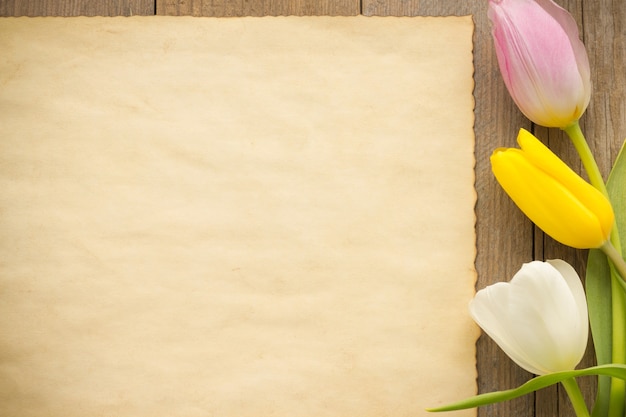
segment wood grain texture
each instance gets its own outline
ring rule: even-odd
[[[475,24],[474,44],[475,88],[476,181],[475,185],[478,196],[476,208],[477,253],[476,266],[478,274],[477,288],[482,288],[493,283],[509,279],[520,267],[522,263],[533,260],[534,228],[501,190],[491,174],[489,158],[494,148],[505,146],[515,146],[516,133],[520,127],[530,129],[531,125],[519,112],[510,98],[499,74],[487,16],[487,2],[470,2],[459,0],[400,1],[364,0],[363,13],[371,15],[447,15],[472,14]],[[491,340],[483,334],[477,344],[478,386],[480,393],[511,388],[519,385],[529,379],[530,375],[515,365]],[[533,416],[535,411],[535,399],[530,395],[512,401],[480,408],[478,416]],[[549,395],[549,400],[555,400],[556,393]]]
[[[144,15],[153,15],[155,12],[155,5],[154,0],[115,0],[101,1],[79,0],[0,0],[0,16],[121,16]]]
[[[294,15],[356,15],[360,13],[360,7],[359,0],[297,0],[289,1],[267,0],[157,0],[157,15],[172,15],[177,16],[181,15],[202,16],[267,16]]]
[[[579,271],[583,271],[587,253],[563,247],[533,227],[499,188],[490,171],[489,157],[494,148],[501,146],[515,146],[515,138],[519,127],[530,129],[576,170],[582,172],[578,157],[566,136],[556,130],[536,127],[523,117],[510,98],[500,77],[493,49],[489,23],[486,15],[487,1],[447,0],[159,0],[155,2],[144,0],[61,1],[45,0],[0,0],[0,16],[150,15],[236,16],[291,15],[355,15],[361,13],[369,16],[472,15],[476,26],[474,38],[475,88],[476,179],[475,184],[478,195],[476,208],[478,288],[510,278],[523,263],[536,259],[562,258],[573,264]],[[606,177],[626,135],[626,10],[622,0],[555,0],[569,10],[577,20],[589,53],[594,89],[591,103],[581,122],[601,170]],[[478,388],[480,392],[511,388],[525,382],[531,376],[512,363],[489,338],[482,336],[477,343]],[[552,387],[516,400],[480,408],[479,417],[504,416],[575,416],[566,397],[559,387]],[[586,401],[592,403],[595,393],[595,385],[592,378],[580,380]],[[595,363],[591,347],[583,360],[583,367]]]

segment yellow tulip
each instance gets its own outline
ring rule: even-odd
[[[521,129],[517,139],[521,149],[511,148],[496,149],[490,159],[494,175],[502,187],[525,215],[547,234],[561,243],[579,249],[600,247],[608,240],[614,221],[614,212],[607,198],[573,171],[569,167],[528,131]]]

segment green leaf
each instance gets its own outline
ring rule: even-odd
[[[625,141],[617,157],[607,182],[607,191],[613,207],[620,238],[622,250],[622,256],[624,256],[626,245],[626,141]]]
[[[607,191],[615,213],[615,218],[619,234],[622,251],[622,256],[624,256],[626,245],[626,141],[625,141],[617,157],[610,174],[607,183]]]
[[[592,249],[589,253],[586,271],[586,290],[591,330],[595,348],[597,361],[599,365],[611,363],[612,359],[611,347],[612,343],[612,307],[610,270],[606,256],[599,249]],[[622,248],[626,247],[626,204],[624,191],[626,187],[626,141],[616,160],[607,182],[607,190],[615,212]],[[608,411],[610,381],[608,377],[599,377],[598,393],[592,415],[597,416],[606,416]],[[620,284],[624,287],[624,282],[620,280]]]
[[[589,251],[586,273],[586,293],[591,331],[598,365],[603,365],[611,362],[612,352],[612,311],[610,270],[606,256],[598,248]],[[598,391],[592,414],[594,416],[607,416],[608,410],[610,387],[610,378],[601,376],[598,380]]]
[[[461,410],[504,401],[519,397],[560,382],[566,379],[590,375],[602,375],[626,380],[626,365],[616,364],[605,364],[584,369],[559,372],[536,377],[530,380],[519,387],[511,390],[499,391],[482,394],[459,401],[445,406],[427,409],[427,411],[434,412]]]

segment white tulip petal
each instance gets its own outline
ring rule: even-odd
[[[582,285],[575,271],[563,261],[553,261],[549,263],[536,261],[524,265],[513,278],[510,283],[498,283],[479,291],[470,303],[470,313],[479,326],[521,367],[535,374],[543,374],[563,370],[573,369],[581,359],[586,346],[588,335],[587,309]]]
[[[557,259],[552,260],[546,260],[549,264],[556,268],[563,277],[568,285],[573,296],[575,298],[578,309],[580,323],[584,330],[578,333],[580,337],[579,344],[586,346],[588,338],[589,327],[588,318],[588,310],[586,301],[586,297],[582,282],[573,267],[563,260]]]
[[[480,327],[500,346],[503,351],[521,367],[533,373],[541,372],[536,367],[533,360],[527,356],[523,347],[520,347],[515,338],[511,334],[513,327],[510,323],[510,316],[511,312],[509,306],[510,285],[507,283],[497,283],[486,288],[478,292],[475,297],[470,303],[470,314]]]

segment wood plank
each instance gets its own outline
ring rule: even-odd
[[[5,0],[0,3],[0,16],[77,16],[152,15],[234,16],[291,15],[356,15],[361,11],[366,15],[460,15],[473,14],[475,23],[475,107],[477,218],[477,254],[478,288],[509,278],[525,262],[535,259],[560,257],[570,262],[579,270],[584,267],[585,253],[562,247],[533,227],[502,192],[491,174],[488,158],[494,148],[500,146],[514,146],[516,132],[521,127],[532,127],[511,101],[498,73],[486,14],[487,2],[469,2],[465,0],[363,0],[362,5],[356,0],[157,0],[156,4],[151,0],[56,1],[50,0]],[[595,2],[579,0],[555,0],[573,13],[582,28],[591,63],[594,88],[592,102],[581,123],[603,173],[607,174],[626,134],[626,50],[626,10],[621,0],[603,0]],[[481,337],[477,344],[479,390],[483,392],[513,387],[530,377],[510,361],[488,337]],[[574,415],[562,390],[555,387],[514,401],[481,408],[478,416],[533,416]],[[534,132],[545,141],[569,164],[580,171],[580,163],[568,140],[561,132],[534,127]],[[586,400],[592,402],[595,386],[592,379],[582,379],[581,383]],[[583,361],[583,367],[593,363],[593,351],[589,350]]]
[[[0,16],[121,16],[144,15],[155,15],[154,0],[110,0],[88,1],[24,0],[5,0],[0,2]]]
[[[367,0],[363,0],[362,10],[364,15],[395,16],[441,15],[439,16],[454,15],[464,15],[473,14],[478,10],[486,9],[486,5],[462,0]]]
[[[364,0],[363,13],[369,15],[444,15],[472,14],[476,25],[474,37],[475,95],[476,175],[475,185],[478,195],[476,210],[477,253],[476,264],[478,275],[477,289],[479,289],[496,282],[510,279],[523,263],[533,259],[533,227],[504,193],[494,179],[490,169],[489,157],[495,148],[503,146],[515,146],[516,133],[520,127],[530,128],[530,122],[523,117],[510,98],[499,73],[487,17],[487,2],[469,2],[457,0],[425,0],[417,1],[390,0],[384,1]],[[512,362],[491,339],[482,335],[477,344],[478,392],[487,392],[515,387],[532,377]],[[534,397],[530,395],[512,401],[483,407],[477,411],[480,417],[508,415],[522,417],[535,415]],[[554,404],[556,392],[548,398]]]
[[[582,16],[580,20],[590,61],[592,84],[592,95],[590,105],[581,120],[581,125],[605,180],[626,137],[626,68],[626,8],[622,0],[613,0],[593,1],[581,0],[579,5]],[[593,392],[588,392],[587,385],[583,385],[582,388],[588,403],[593,401]],[[593,356],[588,354],[580,366],[588,366],[595,363]],[[584,381],[580,382],[589,385],[592,381]]]
[[[603,174],[607,175],[614,160],[626,135],[626,67],[626,8],[622,0],[605,0],[601,1],[583,1],[582,5],[584,16],[584,38],[589,55],[592,72],[593,93],[590,105],[583,119],[585,133]]]
[[[498,219],[491,216],[517,218],[514,213],[502,209],[507,204],[500,200],[497,192],[486,191],[481,184],[490,184],[489,168],[482,166],[493,146],[512,146],[513,131],[504,142],[501,137],[492,143],[480,143],[480,136],[492,134],[503,136],[516,118],[506,114],[493,113],[500,103],[506,103],[506,107],[500,109],[501,113],[515,112],[507,98],[498,74],[493,72],[496,62],[485,41],[489,36],[489,24],[481,7],[453,0],[434,1],[386,1],[364,0],[364,14],[407,15],[473,13],[477,27],[475,37],[476,123],[477,147],[476,187],[479,197],[476,209],[477,215],[478,253],[476,264],[479,275],[478,288],[491,283],[491,276],[509,268],[497,268],[493,259],[505,259],[511,262],[511,255],[517,254],[520,260],[561,258],[569,262],[584,275],[586,252],[564,247],[534,228],[534,240],[519,236],[524,243],[522,251],[516,253],[510,248],[499,248],[488,252],[491,244],[498,246],[504,242],[493,242],[493,236],[489,236],[489,230],[507,225],[507,236],[519,235],[524,226],[506,219]],[[581,122],[602,171],[606,176],[626,134],[626,97],[623,74],[626,70],[625,57],[626,32],[624,28],[626,9],[620,1],[586,2],[579,0],[556,1],[570,11],[578,22],[590,54],[594,91],[590,107]],[[482,337],[477,345],[479,391],[484,392],[521,382],[529,376],[522,374],[520,380],[514,368],[507,367],[506,360],[490,342]],[[566,395],[560,387],[552,387],[535,394],[534,413],[531,406],[496,405],[479,409],[479,416],[498,415],[575,416],[574,412]],[[579,158],[567,137],[561,131],[532,126],[534,132],[571,166],[579,172],[583,171]],[[595,397],[596,387],[594,378],[584,378],[579,381],[587,403],[591,405]],[[595,362],[591,341],[580,367],[592,366]],[[532,258],[527,258],[528,241],[533,241]],[[518,127],[531,127],[523,118],[514,124]],[[483,110],[480,102],[486,103],[487,108]],[[510,273],[502,276],[506,280]]]
[[[558,3],[571,12],[579,24],[590,60],[593,87],[591,101],[587,111],[581,120],[581,125],[605,179],[608,175],[613,162],[626,135],[626,81],[623,76],[626,71],[626,9],[622,2],[614,0],[591,2],[580,0],[562,0]],[[547,142],[554,151],[573,168],[586,177],[580,159],[567,136],[560,131],[536,128],[536,134]],[[544,252],[535,254],[546,259],[560,258],[570,262],[584,276],[587,251],[577,251],[558,244],[548,237],[544,237]],[[596,387],[595,378],[581,378],[579,382],[587,403],[590,407],[595,400]],[[558,400],[560,415],[576,416],[565,393],[560,388]],[[591,341],[580,367],[592,366],[596,363]],[[545,398],[537,404],[537,411],[550,409],[549,401]]]
[[[220,17],[243,16],[267,16],[294,15],[356,15],[360,13],[360,0],[285,0],[281,1],[251,0],[157,0],[156,5],[157,14],[164,15],[216,16]]]
[[[581,251],[566,247],[556,242],[536,227],[535,231],[536,235],[535,259],[562,259],[568,262],[583,276],[586,262],[586,251]],[[537,137],[541,139],[575,171],[582,173],[583,169],[578,155],[565,134],[557,129],[549,129],[533,125],[533,131]],[[548,416],[555,415],[558,409],[559,415],[568,416],[576,416],[566,393],[561,386],[554,386],[536,393],[536,416]],[[579,28],[581,35],[583,31],[581,24],[583,17],[581,0],[562,0],[558,3],[570,12],[579,23]],[[593,403],[596,391],[596,384],[592,378],[579,379],[583,394],[589,406]],[[588,366],[595,364],[595,355],[590,341],[581,365]]]

